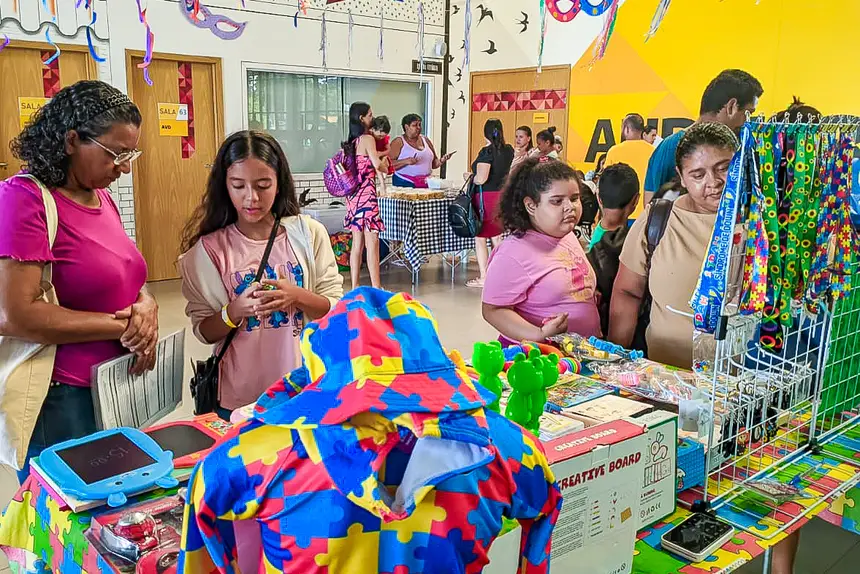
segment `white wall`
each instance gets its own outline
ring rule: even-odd
[[[472,0],[471,55],[471,72],[534,67],[538,65],[538,49],[540,38],[539,2],[535,0]],[[451,163],[452,173],[459,174],[466,170],[472,159],[467,157],[469,130],[468,120],[470,108],[468,72],[464,72],[459,82],[456,77],[457,67],[462,69],[464,52],[462,45],[465,28],[465,0],[452,0],[452,13],[457,10],[457,14],[451,16],[451,50],[454,60],[451,65],[451,80],[453,85],[447,116],[451,125],[449,135],[449,149],[461,151]],[[543,65],[570,65],[576,63],[598,34],[604,22],[604,16],[592,17],[581,13],[569,23],[561,23],[548,15]],[[488,17],[479,23],[480,13],[479,4],[493,13],[492,19]],[[523,13],[527,14],[529,23],[526,32],[518,22],[524,19]],[[497,52],[491,55],[485,53],[493,40]],[[467,101],[461,102],[458,98],[462,89]],[[570,0],[560,0],[559,5],[569,4]],[[450,120],[451,109],[455,114],[454,122]]]
[[[299,15],[298,28],[293,23],[297,0],[246,0],[244,9],[240,0],[212,0],[203,2],[214,12],[248,24],[242,36],[232,41],[221,40],[206,29],[198,29],[184,19],[181,3],[171,0],[141,0],[147,11],[147,18],[153,31],[155,52],[217,57],[222,59],[225,132],[229,133],[245,128],[247,123],[244,97],[246,82],[244,69],[254,67],[322,74],[321,19],[326,0],[309,0],[308,15]],[[411,61],[417,58],[418,0],[349,0],[328,6],[326,13],[328,46],[327,74],[415,80],[422,76],[412,73]],[[108,59],[100,68],[100,78],[126,91],[125,50],[145,50],[145,35],[134,0],[96,0],[98,16],[97,35],[110,40],[96,42],[97,50]],[[23,31],[16,22],[6,21],[0,26],[0,32],[13,38],[44,42],[44,27],[39,28],[40,22],[51,21],[50,15],[43,14],[40,0],[18,0],[21,7],[17,13],[12,11],[12,0],[0,0],[0,14],[4,18],[22,19]],[[444,0],[424,0],[425,22],[425,57],[429,58],[434,42],[443,36]],[[84,15],[64,8],[58,15],[59,29],[69,34],[68,38],[52,33],[53,40],[61,43],[86,44],[83,28]],[[434,141],[441,137],[442,97],[443,78],[424,76],[430,83],[431,117],[427,119],[427,132]],[[120,178],[115,190],[127,231],[134,237],[134,214],[132,180],[131,175]],[[380,5],[385,9],[384,60],[378,58]],[[352,9],[354,22],[354,49],[349,62],[347,12]],[[299,187],[321,187],[319,179],[298,182]],[[74,5],[75,0],[57,0],[58,5]],[[374,109],[380,115],[385,109]]]

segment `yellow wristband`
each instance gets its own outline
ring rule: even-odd
[[[229,327],[233,329],[237,329],[238,325],[233,322],[230,318],[228,314],[228,305],[223,305],[221,312],[221,317],[223,322]]]

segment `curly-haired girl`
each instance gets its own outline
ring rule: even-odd
[[[85,436],[97,430],[90,387],[93,366],[131,351],[136,355],[135,371],[153,367],[158,330],[156,301],[145,291],[147,269],[143,258],[124,230],[120,214],[106,187],[130,170],[130,163],[139,156],[140,112],[124,93],[100,81],[82,81],[61,90],[35,116],[12,143],[13,154],[23,162],[25,170],[0,184],[0,334],[57,346],[52,383],[35,424],[28,454],[35,456],[45,448],[65,440]],[[59,306],[43,301],[41,281],[45,265],[50,265]],[[56,205],[56,236],[52,245],[48,239],[53,230],[46,208]],[[27,465],[18,478],[27,477]]]
[[[600,321],[595,299],[595,275],[577,238],[572,233],[581,215],[580,193],[582,184],[575,171],[564,163],[533,158],[525,161],[512,172],[503,190],[499,208],[505,229],[511,233],[492,254],[483,293],[483,316],[506,340],[519,341],[524,340],[541,341],[550,336],[570,331],[586,336],[600,336]]]

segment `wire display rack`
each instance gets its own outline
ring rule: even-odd
[[[741,224],[738,228],[730,258],[722,326],[714,346],[707,349],[711,369],[702,375],[702,391],[706,390],[709,401],[707,451],[708,475],[700,496],[736,527],[767,540],[783,535],[814,510],[811,506],[824,505],[860,482],[860,455],[841,445],[841,436],[860,419],[860,281],[855,281],[849,293],[835,302],[822,300],[817,314],[810,314],[798,300],[791,303],[789,326],[783,328],[784,344],[779,352],[764,348],[759,341],[760,314],[743,315],[738,312],[745,228]],[[796,494],[791,498],[767,495],[759,486],[770,481],[791,484]]]

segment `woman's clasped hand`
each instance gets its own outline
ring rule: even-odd
[[[125,320],[129,323],[120,339],[120,343],[128,350],[136,355],[130,371],[131,375],[138,375],[151,370],[155,367],[157,345],[158,341],[158,306],[156,300],[147,293],[142,293],[134,304],[113,314],[116,319]]]

